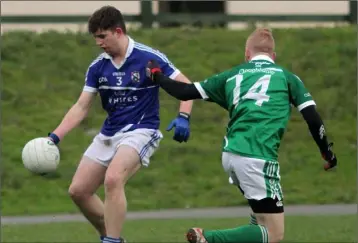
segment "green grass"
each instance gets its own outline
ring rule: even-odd
[[[130,242],[185,242],[184,236],[187,229],[191,227],[196,226],[208,229],[220,229],[231,228],[246,224],[248,224],[248,218],[243,218],[235,219],[231,218],[229,219],[191,219],[169,220],[149,220],[127,221],[124,228],[123,235]],[[356,242],[357,216],[291,216],[286,218],[285,234],[285,238],[284,242]],[[2,242],[76,242],[98,242],[98,236],[92,227],[86,223],[53,223],[44,225],[2,226]]]
[[[2,35],[2,52],[1,75],[3,82],[1,109],[1,150],[2,174],[1,178],[2,196],[1,210],[3,215],[34,214],[57,212],[78,212],[67,195],[67,190],[79,159],[93,138],[85,132],[100,128],[105,116],[98,99],[87,119],[61,142],[61,164],[56,174],[45,178],[32,175],[22,167],[21,150],[27,141],[36,137],[44,136],[58,125],[65,113],[76,100],[84,84],[84,74],[89,64],[98,53],[91,36],[83,34],[50,32],[41,34],[26,32],[11,32]],[[300,114],[294,112],[280,149],[280,160],[283,186],[287,204],[318,203],[353,203],[356,199],[356,28],[334,28],[330,29],[304,29],[274,30],[277,46],[278,62],[300,76],[318,104],[318,109],[325,121],[330,139],[335,142],[335,148],[339,162],[339,169],[333,173],[324,173],[319,152]],[[192,135],[188,143],[180,144],[173,141],[171,133],[163,132],[165,136],[158,151],[152,159],[150,167],[143,170],[130,181],[127,189],[130,211],[147,209],[220,206],[231,206],[245,203],[237,189],[228,185],[226,176],[221,165],[221,146],[228,115],[218,105],[197,101],[194,106],[191,124]],[[160,49],[192,80],[201,80],[212,74],[229,68],[243,61],[244,43],[249,31],[207,30],[140,30],[130,33],[136,40]],[[176,116],[179,102],[161,92],[161,130]]]

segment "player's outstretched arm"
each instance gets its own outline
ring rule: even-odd
[[[301,110],[301,113],[307,124],[309,128],[310,132],[316,143],[319,148],[320,151],[323,158],[327,163],[324,165],[324,169],[327,170],[332,168],[336,166],[337,164],[337,159],[333,151],[332,152],[332,147],[333,143],[329,143],[325,132],[325,127],[323,122],[321,118],[314,105],[313,105],[306,107]]]
[[[158,72],[156,73],[155,73],[153,77],[153,81],[157,83],[170,95],[180,100],[185,101],[189,100],[200,99],[202,98],[200,94],[194,84],[185,83],[170,79],[170,78],[165,76],[164,74]]]
[[[147,76],[152,79],[155,83],[159,84],[168,94],[180,100],[184,101],[197,99],[201,99],[202,97],[197,89],[193,83],[187,83],[174,80],[166,76],[162,73],[160,68],[158,64],[154,62],[152,62],[148,64],[147,69]]]
[[[56,144],[61,140],[62,140],[65,135],[80,124],[82,120],[86,117],[89,111],[96,94],[91,92],[83,91],[80,96],[76,103],[72,106],[65,116],[60,124],[53,132],[49,134],[49,136]]]

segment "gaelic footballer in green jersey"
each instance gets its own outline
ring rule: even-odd
[[[180,100],[202,99],[216,103],[228,111],[230,119],[223,143],[223,151],[230,152],[249,157],[267,160],[277,160],[280,143],[291,114],[291,105],[295,106],[302,114],[307,123],[311,133],[320,150],[323,157],[329,164],[325,164],[324,168],[328,169],[337,165],[330,160],[332,157],[331,146],[327,141],[324,125],[315,108],[315,102],[302,81],[298,76],[277,65],[269,58],[263,55],[254,58],[249,62],[213,76],[201,82],[196,82],[192,84],[180,83],[170,79],[163,75],[153,62],[149,66],[154,72],[152,76],[153,81],[158,83],[167,93]]]
[[[228,243],[249,242],[278,242],[283,239],[284,225],[283,195],[280,183],[280,171],[277,159],[281,140],[290,117],[291,105],[295,106],[302,114],[318,147],[326,163],[324,167],[326,170],[336,166],[337,160],[331,149],[332,145],[328,143],[323,122],[315,108],[315,103],[305,86],[298,76],[274,63],[274,47],[273,38],[271,32],[265,29],[260,29],[250,36],[246,45],[245,55],[247,62],[209,78],[204,81],[192,84],[178,83],[164,75],[155,61],[149,62],[147,66],[147,74],[153,81],[161,86],[166,92],[180,100],[202,99],[216,103],[228,111],[230,119],[223,143],[222,163],[225,171],[229,174],[231,182],[239,187],[247,200],[260,225],[249,225],[227,230],[217,230],[209,231],[198,228],[193,228],[188,231],[187,238],[190,243],[199,243],[206,242],[211,243],[224,242]],[[253,46],[252,35],[256,40]]]

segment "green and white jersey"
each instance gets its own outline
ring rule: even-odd
[[[267,160],[277,160],[280,143],[290,117],[291,109],[291,104],[298,108],[299,111],[308,106],[316,104],[298,76],[277,65],[267,56],[261,55],[256,57],[249,62],[242,64],[222,73],[215,75],[201,82],[194,83],[204,100],[214,102],[229,111],[230,120],[227,127],[227,132],[223,144],[223,151],[239,154],[244,156]]]

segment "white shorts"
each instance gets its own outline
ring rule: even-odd
[[[130,146],[136,150],[140,156],[141,164],[147,167],[150,162],[150,158],[158,148],[160,142],[163,137],[162,133],[158,130],[148,129],[137,129],[132,131],[126,132],[120,132],[111,137],[106,136],[100,133],[94,137],[92,144],[88,147],[84,154],[84,155],[97,162],[107,167],[113,158],[119,146],[124,145]]]
[[[280,169],[278,161],[267,161],[260,159],[246,157],[231,153],[223,152],[222,157],[222,166],[229,176],[229,182],[239,187],[246,199],[260,200],[266,198],[270,198],[282,200],[283,196],[280,180]]]

